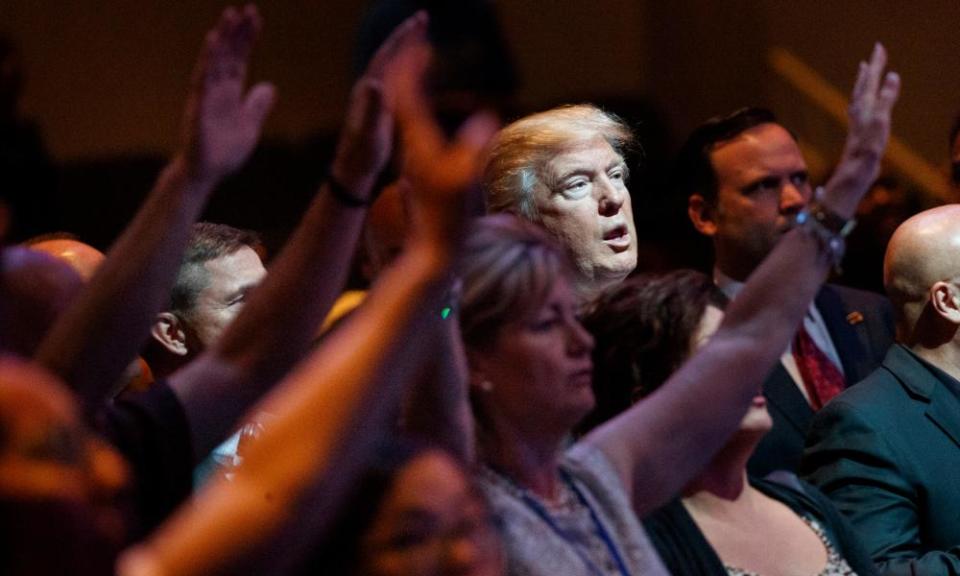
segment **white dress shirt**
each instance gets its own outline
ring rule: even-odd
[[[804,327],[815,344],[843,374],[843,368],[836,350],[823,319],[812,301],[803,320]],[[792,339],[786,350],[781,357],[781,362],[809,404],[810,399],[792,351]],[[714,280],[716,284],[732,301],[745,284],[734,280],[715,268],[714,273]]]

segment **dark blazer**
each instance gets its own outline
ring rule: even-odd
[[[956,395],[906,349],[898,345],[890,350],[880,367],[865,380],[844,392],[819,411],[812,424],[802,469],[807,478],[830,497],[851,522],[883,575],[960,575],[960,402]]]
[[[879,365],[894,339],[894,326],[892,308],[885,297],[869,292],[828,284],[821,289],[814,302],[823,319],[841,361],[846,382],[850,385],[863,379]],[[814,413],[796,384],[779,361],[764,383],[763,389],[774,426],[757,447],[748,464],[748,470],[754,477],[763,477],[776,470],[797,471],[805,443],[805,439]]]

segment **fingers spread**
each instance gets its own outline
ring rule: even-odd
[[[229,41],[229,49],[233,58],[243,61],[247,59],[250,53],[254,42],[260,30],[260,18],[256,8],[252,5],[247,5],[242,12],[238,15],[237,19],[230,32]]]
[[[856,82],[853,90],[849,109],[852,125],[851,130],[855,131],[857,126],[866,126],[879,120],[889,125],[889,114],[899,94],[900,80],[898,75],[893,72],[883,73],[887,63],[887,53],[883,45],[878,42],[874,48],[868,63],[861,62]]]
[[[434,119],[423,91],[424,76],[432,58],[432,51],[427,42],[423,41],[415,45],[408,45],[398,55],[388,71],[387,88],[394,97],[394,106],[397,119],[408,155],[427,158],[443,149],[445,140],[441,130]]]
[[[899,74],[891,71],[886,74],[884,81],[879,93],[879,106],[888,113],[897,100],[899,95],[901,82]]]
[[[878,91],[883,73],[887,60],[886,50],[879,42],[875,44],[868,66],[866,78],[865,94],[868,98],[876,95]]]
[[[214,29],[207,32],[199,55],[191,76],[191,88],[196,91],[202,90],[214,52],[219,41],[219,35],[218,30]]]
[[[862,61],[859,64],[858,73],[852,93],[851,98],[851,102],[858,102],[866,91],[867,64]]]

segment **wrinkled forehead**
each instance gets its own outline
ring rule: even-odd
[[[207,261],[202,264],[202,268],[205,274],[203,293],[209,296],[218,298],[237,290],[251,287],[259,283],[266,274],[266,270],[256,252],[248,246],[243,246],[233,252]]]
[[[561,179],[571,172],[602,171],[625,164],[623,156],[600,134],[596,134],[592,137],[575,139],[558,146],[554,152],[544,158],[541,171],[541,175],[547,179],[547,184],[556,179]]]
[[[606,163],[611,162],[624,162],[623,157],[605,137],[599,133],[589,137],[572,139],[557,147],[552,155],[548,159],[546,164],[550,165],[573,161]]]

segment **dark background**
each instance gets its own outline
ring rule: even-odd
[[[769,105],[798,134],[815,178],[823,178],[841,151],[843,126],[788,83],[770,64],[771,48],[785,48],[846,95],[860,59],[867,58],[875,40],[883,41],[891,53],[891,65],[902,74],[904,89],[895,113],[894,134],[920,159],[946,175],[948,129],[959,108],[960,61],[954,36],[960,17],[960,2],[940,0],[914,2],[851,0],[841,2],[749,0],[710,1],[588,0],[499,0],[495,5],[521,80],[514,111],[533,111],[564,102],[599,101],[622,113],[639,129],[651,169],[633,183],[638,224],[650,239],[676,231],[677,205],[672,216],[660,215],[668,204],[663,172],[682,137],[702,119],[748,104]],[[26,75],[19,111],[41,134],[57,177],[47,193],[37,188],[36,201],[45,218],[16,231],[20,235],[62,228],[103,249],[129,218],[176,142],[189,73],[200,41],[225,4],[211,0],[67,1],[5,0],[0,6],[0,31],[17,46]],[[264,231],[269,244],[278,244],[296,221],[323,173],[351,83],[354,46],[367,2],[272,0],[258,3],[266,25],[253,59],[252,79],[269,79],[278,86],[279,100],[267,127],[264,143],[248,169],[222,187],[205,217]],[[924,198],[945,193],[914,182],[916,174],[892,167],[898,185]]]

